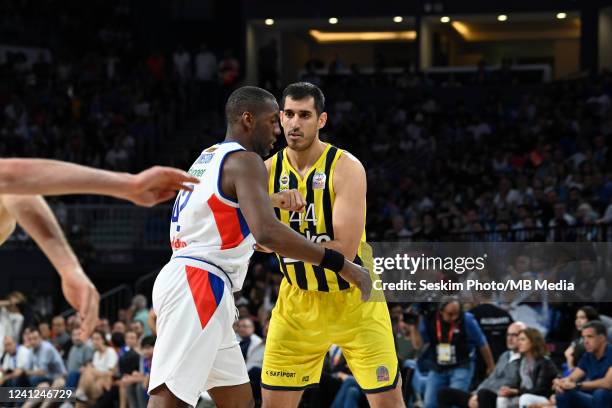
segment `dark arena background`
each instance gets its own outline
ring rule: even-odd
[[[551,299],[534,294],[511,303],[497,297],[461,302],[460,322],[468,322],[463,312],[472,314],[476,332],[487,339],[473,347],[466,370],[445,369],[444,374],[462,379],[444,383],[436,365],[437,350],[417,333],[445,312],[439,302],[388,302],[406,407],[465,406],[459,396],[444,403],[443,385],[475,394],[486,407],[478,387],[488,376],[481,345],[487,343],[498,366],[514,320],[538,331],[530,341],[541,337],[556,373],[540,384],[538,407],[554,406],[554,380],[586,367],[581,327],[588,321],[601,321],[612,341],[612,315],[609,243],[612,237],[612,0],[511,1],[439,0],[355,2],[314,0],[310,2],[193,0],[147,1],[1,0],[0,5],[0,158],[49,158],[133,174],[156,164],[188,170],[201,151],[225,137],[224,103],[232,91],[243,85],[257,85],[280,97],[285,86],[300,79],[320,86],[326,97],[327,124],[321,131],[320,138],[354,154],[365,166],[368,181],[366,230],[368,242],[428,243],[543,243],[604,251],[602,267],[565,275],[565,281],[591,288],[577,297]],[[0,248],[0,370],[6,378],[9,357],[5,335],[21,346],[30,346],[31,327],[56,349],[65,367],[59,375],[38,367],[50,379],[64,378],[63,387],[75,388],[80,399],[62,404],[137,408],[146,407],[146,345],[152,332],[149,319],[153,282],[172,254],[168,233],[173,200],[148,209],[102,196],[74,195],[46,197],[80,262],[101,295],[99,329],[107,340],[75,345],[71,337],[80,320],[62,296],[60,276],[24,230],[19,227]],[[283,277],[276,256],[255,252],[242,290],[235,294],[239,317],[234,329],[248,368],[256,406],[261,404],[260,378],[267,326]],[[367,399],[335,345],[326,356],[319,387],[305,391],[300,407],[368,407]],[[581,385],[586,399],[559,406],[612,408],[612,369],[604,380],[592,387]],[[508,273],[514,276],[553,267],[534,254],[518,257]],[[92,358],[100,364],[101,355],[115,354],[109,377],[78,378]],[[490,387],[494,406],[519,407],[519,395],[505,395],[502,382]],[[208,394],[203,393],[197,406],[215,406]],[[34,376],[24,375],[18,385],[35,386]],[[473,341],[465,334],[457,352]],[[273,152],[287,145],[281,134]],[[519,373],[520,390],[529,374]],[[0,379],[4,388],[18,384]],[[101,388],[93,399],[89,387]]]

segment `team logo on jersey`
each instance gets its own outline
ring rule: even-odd
[[[204,151],[206,153],[211,153],[218,149],[218,147],[216,145],[209,148]]]
[[[389,372],[386,366],[382,365],[377,368],[376,373],[377,381],[380,382],[388,382],[390,378],[389,373]]]
[[[312,186],[313,189],[325,189],[326,181],[326,174],[321,172],[316,172],[313,177]]]
[[[206,164],[210,162],[214,156],[214,154],[208,153],[204,153],[202,154],[201,154],[197,161],[198,164]]]
[[[287,174],[282,174],[279,179],[280,187],[281,190],[285,190],[289,189],[289,175]]]

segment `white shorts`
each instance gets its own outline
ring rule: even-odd
[[[233,296],[229,280],[220,269],[196,258],[176,257],[163,267],[156,279],[153,290],[153,308],[157,316],[157,336],[150,375],[149,392],[163,384],[177,397],[192,406],[196,405],[200,393],[215,387],[244,384],[249,382],[246,366],[232,326],[236,316]]]

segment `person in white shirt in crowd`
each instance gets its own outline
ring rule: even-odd
[[[213,110],[216,105],[217,100],[218,78],[217,74],[218,70],[218,62],[216,57],[208,48],[206,44],[202,44],[200,47],[200,51],[195,58],[195,79],[197,83],[198,93],[198,106],[201,106],[205,112]]]
[[[25,376],[26,370],[31,368],[32,355],[31,351],[25,346],[17,344],[11,336],[5,336],[3,342],[4,348],[4,352],[0,358],[0,386],[5,387],[23,387],[28,385],[27,379]]]
[[[118,362],[118,356],[116,352],[107,342],[104,332],[96,330],[91,337],[94,353],[92,363],[86,366],[81,375],[75,395],[78,402],[95,402],[106,391],[110,390],[114,373]]]
[[[174,69],[180,81],[184,82],[191,78],[192,74],[191,69],[191,56],[189,52],[185,49],[183,45],[179,45],[176,50],[173,54],[173,59]]]

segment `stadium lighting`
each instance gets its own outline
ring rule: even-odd
[[[333,25],[338,23],[338,18],[334,17],[330,17],[332,18],[329,18],[328,22]]]
[[[559,12],[558,14],[557,12],[556,18],[559,19],[565,19],[567,16],[568,15],[564,12]]]
[[[450,17],[446,16],[444,16],[440,18],[440,22],[445,23],[449,23],[450,21]]]
[[[503,14],[499,15],[498,14],[497,20],[501,22],[507,21],[508,20],[508,16]]]
[[[398,31],[364,32],[324,32],[317,30],[310,30],[309,33],[317,42],[322,43],[362,42],[373,41],[412,41],[416,39],[416,31]]]
[[[401,23],[403,21],[403,17],[399,16],[395,16],[393,19],[394,22],[397,23]]]
[[[265,25],[270,26],[274,25],[274,19],[268,18],[269,19],[265,19]]]

